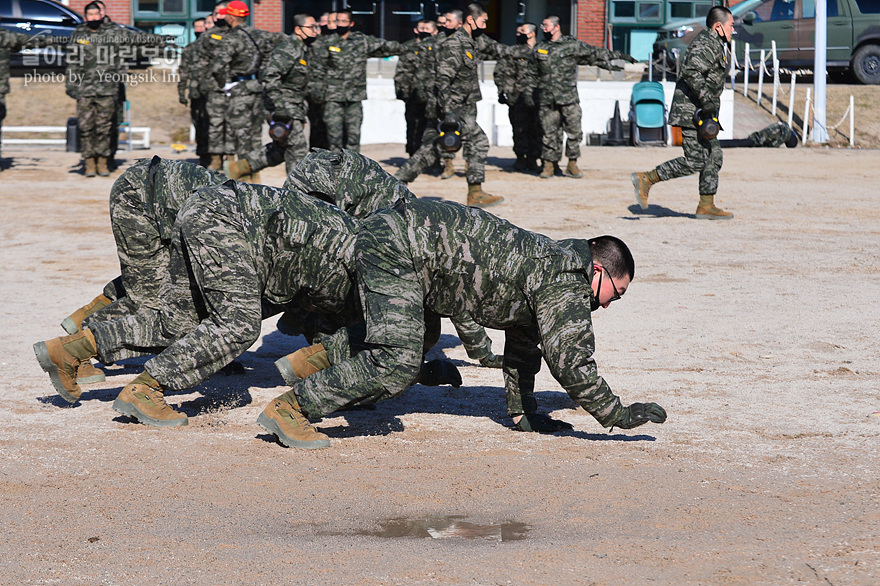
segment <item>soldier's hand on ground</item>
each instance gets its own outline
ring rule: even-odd
[[[500,92],[498,95],[498,103],[501,104],[508,104],[509,100],[507,94],[504,92]]]
[[[559,420],[555,420],[546,414],[534,413],[527,413],[522,415],[521,419],[514,424],[514,429],[518,431],[528,432],[549,433],[554,433],[560,431],[573,430],[572,424]]]
[[[634,403],[625,408],[622,418],[612,425],[624,429],[632,429],[648,422],[661,423],[665,422],[667,415],[664,409],[659,405],[655,403]]]
[[[493,353],[491,353],[487,356],[479,359],[480,364],[484,367],[491,368],[499,368],[499,369],[503,367],[503,355],[496,355]]]
[[[423,363],[418,382],[425,386],[433,386],[450,385],[458,389],[462,383],[462,378],[456,366],[452,362],[445,360],[438,359]]]

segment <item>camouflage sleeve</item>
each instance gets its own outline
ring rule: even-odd
[[[701,44],[686,52],[681,74],[681,80],[691,90],[687,93],[691,99],[695,97],[698,101],[697,108],[704,108],[708,103],[712,102],[714,97],[707,82],[708,73],[714,66],[715,60],[710,45]],[[699,37],[694,41],[700,41]]]
[[[7,49],[11,51],[15,51],[19,50],[32,39],[37,39],[37,36],[31,37],[23,33],[19,33],[8,31],[4,29],[0,29],[0,49]],[[44,45],[36,45],[39,46],[46,46]]]
[[[612,69],[613,52],[609,50],[591,45],[582,41],[578,41],[578,49],[577,53],[578,57],[578,64],[585,65],[594,65],[604,69]]]
[[[405,48],[397,41],[390,41],[377,37],[367,35],[364,40],[367,44],[367,55],[370,57],[387,57],[401,54],[405,52]]]
[[[213,60],[211,62],[211,75],[217,82],[219,87],[223,87],[227,82],[227,72],[234,56],[231,49],[234,43],[230,43],[228,33],[218,44],[217,50]]]
[[[65,57],[67,66],[65,78],[66,82],[66,94],[70,97],[76,99],[79,93],[80,88],[76,80],[81,80],[85,61],[83,45],[77,42],[78,34],[75,32],[71,35],[69,44],[67,45]]]
[[[463,313],[450,319],[469,357],[475,360],[481,360],[489,356],[492,352],[491,340],[488,336],[484,328],[475,322],[469,314]]]
[[[323,103],[325,91],[325,77],[327,72],[326,63],[326,46],[324,38],[320,38],[313,43],[309,50],[309,82],[308,91],[309,99],[316,103]]]
[[[260,70],[260,76],[267,99],[267,109],[277,113],[283,103],[281,91],[284,77],[288,74],[294,64],[300,57],[292,54],[290,43],[283,43],[275,47],[268,60]],[[290,114],[282,112],[282,114]]]
[[[406,42],[403,46],[406,50],[399,57],[395,71],[394,80],[396,98],[402,100],[407,99],[411,94],[413,90],[414,80],[416,73],[417,57],[415,52],[418,46],[414,43]]]
[[[592,358],[595,344],[590,311],[590,288],[585,279],[552,283],[538,290],[533,296],[533,301],[542,343],[544,358],[553,376],[565,389],[571,398],[597,419],[602,426],[608,427],[620,419],[624,408],[620,401],[597,371],[596,363]]]
[[[449,91],[453,81],[464,65],[464,53],[461,46],[454,38],[450,38],[441,44],[437,60],[437,76],[435,88],[440,116],[455,111],[463,106],[463,99],[455,100],[455,94]]]
[[[541,366],[542,353],[539,347],[539,337],[537,333],[526,328],[512,328],[505,331],[505,338],[503,370],[508,415],[514,416],[526,413],[535,413],[537,409],[537,403],[534,396],[535,376],[540,370]]]
[[[494,81],[499,94],[504,93],[511,93],[515,88],[515,70],[513,58],[507,58],[499,59],[496,65],[493,74]]]
[[[181,54],[178,66],[178,78],[177,89],[179,98],[183,103],[187,98],[187,91],[189,87],[190,79],[190,71],[193,48],[187,47]]]
[[[481,35],[476,41],[481,59],[485,60],[496,61],[501,59],[508,55],[512,55],[516,47],[503,44],[485,35]]]

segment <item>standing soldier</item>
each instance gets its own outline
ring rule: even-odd
[[[514,165],[514,171],[538,172],[536,160],[541,156],[541,130],[535,98],[537,80],[535,68],[534,48],[536,44],[537,25],[530,23],[525,23],[517,27],[517,46],[509,54],[498,61],[494,73],[494,78],[498,91],[498,100],[500,104],[507,104],[513,135],[513,149],[517,159]]]
[[[326,59],[324,116],[330,149],[339,152],[343,147],[359,153],[360,147],[360,133],[363,116],[362,101],[366,99],[366,62],[369,57],[385,57],[400,54],[403,50],[399,43],[367,35],[359,31],[352,31],[353,17],[351,10],[345,10],[337,12],[336,27],[336,36],[321,46],[326,48],[325,59]]]
[[[396,98],[405,102],[406,136],[406,153],[411,156],[420,148],[427,122],[426,111],[429,92],[433,91],[433,71],[426,80],[427,68],[423,65],[428,61],[429,53],[433,51],[434,39],[437,31],[435,23],[421,18],[414,30],[417,36],[403,44],[405,51],[399,58],[394,78]]]
[[[493,40],[478,41],[486,28],[488,16],[482,4],[475,2],[467,6],[467,17],[463,25],[439,46],[437,58],[438,63],[436,91],[439,118],[451,124],[461,124],[461,137],[467,168],[466,172],[468,187],[467,204],[482,207],[495,205],[503,201],[502,197],[489,194],[481,190],[485,177],[485,163],[489,147],[488,137],[477,123],[477,103],[481,98],[478,75],[478,67],[481,55],[495,47],[499,54],[507,49]],[[426,132],[423,144],[417,153],[398,170],[395,176],[403,182],[410,182],[437,160],[437,154],[433,140],[436,134]]]
[[[271,54],[275,46],[287,36],[280,33],[271,33],[253,28],[245,23],[250,12],[246,4],[240,0],[233,0],[226,6],[226,19],[229,30],[220,43],[220,50],[212,65],[212,74],[217,83],[229,96],[229,107],[226,113],[227,121],[235,151],[239,159],[260,146],[261,130],[265,116],[262,98],[263,88],[259,80],[260,69]]]
[[[326,25],[322,24],[320,37],[310,46],[311,59],[309,67],[310,71],[308,93],[309,143],[310,148],[316,148],[329,149],[329,145],[324,117],[324,96],[325,88],[324,84],[326,72],[326,55],[328,43],[335,37],[337,12],[332,12],[327,15]]]
[[[706,26],[688,47],[683,63],[681,75],[677,81],[669,116],[669,125],[681,126],[684,156],[666,162],[646,173],[633,173],[632,178],[637,201],[643,209],[647,209],[649,191],[652,185],[658,182],[699,173],[699,203],[695,215],[697,219],[722,220],[733,218],[733,214],[714,206],[714,196],[718,187],[718,175],[723,162],[723,156],[721,146],[716,136],[710,137],[700,135],[697,125],[717,118],[728,65],[726,50],[733,33],[733,16],[727,8],[716,6],[709,10],[706,20]]]
[[[27,44],[30,47],[44,47],[52,44],[53,39],[48,36],[36,36],[32,37],[23,33],[12,32],[0,27],[0,147],[2,147],[2,122],[5,118],[6,114],[5,96],[9,93],[10,89],[9,81],[10,75],[9,61],[11,52],[18,51]],[[0,171],[2,171],[2,166],[0,166]]]
[[[538,44],[535,55],[538,74],[538,103],[543,136],[542,158],[544,167],[540,177],[545,179],[553,176],[558,167],[562,152],[563,130],[567,136],[565,153],[569,160],[564,175],[580,179],[583,175],[577,164],[580,153],[580,143],[583,139],[582,114],[577,88],[578,65],[596,65],[607,70],[619,70],[623,68],[611,64],[611,59],[622,59],[632,62],[637,62],[632,56],[596,47],[562,34],[559,16],[549,15],[543,20],[542,28],[545,41]]]
[[[198,73],[194,67],[196,59],[196,45],[195,41],[185,47],[181,54],[178,69],[178,91],[180,104],[190,106],[191,121],[195,129],[196,151],[200,165],[207,167],[210,162],[207,139],[208,131],[208,120],[206,106],[206,96],[201,91]],[[193,25],[196,42],[206,30],[206,18],[195,19]]]
[[[293,34],[275,48],[260,74],[265,90],[266,106],[270,113],[270,128],[271,142],[246,154],[236,162],[230,162],[228,176],[234,179],[257,172],[267,167],[285,163],[287,175],[291,173],[299,161],[307,154],[308,150],[304,129],[306,118],[305,98],[309,81],[309,47],[318,36],[319,26],[311,15],[297,14],[293,16],[294,28]]]
[[[205,98],[205,107],[208,120],[207,149],[210,160],[208,167],[218,171],[222,169],[224,156],[234,151],[231,137],[228,131],[226,118],[230,99],[212,76],[212,65],[219,51],[220,44],[227,33],[226,12],[227,1],[222,1],[215,5],[212,15],[213,26],[206,29],[206,33],[194,42],[195,61],[191,69],[192,84],[198,87],[199,91]]]

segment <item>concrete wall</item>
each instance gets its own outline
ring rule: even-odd
[[[394,143],[405,143],[404,103],[395,99],[393,80],[383,78],[369,78],[367,86],[368,100],[364,102],[364,118],[361,144]],[[580,81],[578,87],[583,113],[582,126],[586,137],[591,133],[606,133],[608,121],[613,115],[616,100],[620,103],[621,117],[625,123],[629,117],[629,104],[634,82]],[[512,132],[509,122],[507,105],[497,104],[497,89],[492,81],[480,83],[483,99],[478,105],[478,122],[489,137],[490,144],[497,146],[512,146]],[[733,138],[734,118],[733,92],[726,89],[722,95],[722,101],[720,122],[724,129],[719,136],[722,140]],[[665,82],[663,87],[668,110],[671,103],[675,83]]]

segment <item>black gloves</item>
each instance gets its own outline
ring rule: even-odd
[[[509,102],[508,95],[504,92],[499,92],[498,97],[498,103],[501,104],[508,104]]]
[[[533,413],[527,413],[522,415],[520,421],[514,424],[514,429],[518,431],[528,432],[551,433],[573,429],[572,425],[560,420],[555,420],[545,414]]]
[[[701,118],[704,119],[717,119],[717,115],[718,113],[717,108],[714,103],[708,102],[702,107]]]
[[[632,429],[648,422],[663,423],[666,419],[667,415],[664,409],[659,405],[655,403],[634,403],[625,408],[624,412],[621,418],[610,427],[616,426],[625,429]]]
[[[189,102],[188,101],[186,96],[184,95],[179,95],[179,101],[181,105],[187,106]]]
[[[456,366],[450,361],[438,359],[423,363],[418,382],[423,385],[430,386],[450,385],[458,389],[462,383],[462,378]]]

